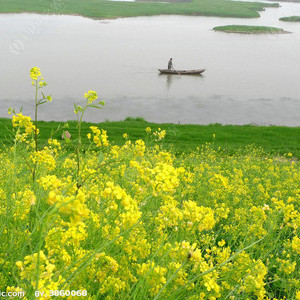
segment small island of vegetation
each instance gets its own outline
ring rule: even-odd
[[[291,16],[289,17],[283,17],[279,19],[280,21],[293,22],[300,22],[300,16]]]
[[[222,26],[214,27],[213,30],[216,31],[221,31],[229,33],[238,33],[255,34],[259,34],[266,33],[264,34],[271,33],[271,34],[278,33],[286,33],[283,29],[274,27],[260,26],[237,25],[236,25],[225,25],[227,26]]]

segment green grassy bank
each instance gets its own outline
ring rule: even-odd
[[[284,33],[284,30],[280,28],[263,26],[257,26],[239,25],[225,25],[227,26],[222,26],[214,27],[213,30],[217,31],[221,31],[229,33],[240,33],[253,34],[257,34],[268,33],[266,34]]]
[[[173,148],[179,154],[184,152],[187,153],[206,143],[211,143],[215,149],[222,148],[229,154],[238,152],[249,145],[254,145],[261,148],[268,153],[281,155],[292,153],[293,157],[300,159],[300,127],[259,126],[246,125],[242,126],[229,125],[223,126],[219,124],[205,125],[193,125],[161,124],[151,123],[138,119],[127,118],[127,120],[116,122],[105,122],[97,124],[99,128],[106,130],[110,141],[118,145],[124,144],[123,134],[127,133],[132,141],[146,137],[145,129],[149,127],[153,130],[160,128],[168,132],[164,141],[165,148]],[[12,125],[10,119],[0,119],[0,133],[1,147],[12,145]],[[45,122],[41,121],[37,124],[40,130],[40,144],[43,144],[48,138],[53,130],[57,128],[59,124],[64,124],[57,122]],[[89,127],[95,124],[83,122],[82,130],[83,144],[88,142],[86,135],[90,131]],[[76,139],[77,130],[75,121],[70,121],[68,131],[72,134],[72,139]],[[61,139],[61,131],[54,136],[58,139]]]
[[[280,21],[293,22],[300,22],[300,16],[291,16],[289,17],[283,17],[279,19]]]
[[[271,4],[255,2],[243,2],[220,0],[195,0],[190,2],[178,3],[122,2],[94,0],[25,0],[0,0],[0,13],[12,13],[29,12],[61,14],[76,14],[93,18],[112,18],[125,17],[144,16],[168,14],[189,15],[215,16],[226,17],[237,17],[252,18],[259,17],[258,11],[262,10],[266,7],[279,7],[276,2]]]

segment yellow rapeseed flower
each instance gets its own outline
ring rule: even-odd
[[[31,68],[30,72],[30,76],[32,80],[38,80],[38,76],[39,77],[41,76],[41,72],[39,68],[35,67]]]
[[[87,102],[90,104],[92,104],[98,97],[97,93],[95,91],[91,91],[92,90],[88,91],[88,92],[84,94],[84,98],[86,98]]]

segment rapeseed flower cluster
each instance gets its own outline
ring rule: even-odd
[[[36,87],[37,90],[46,86],[48,85],[42,76],[40,68],[34,67],[30,69],[30,77],[32,81],[32,85]],[[52,97],[50,96],[46,96],[46,98],[43,94],[43,100],[45,100],[45,102],[50,102],[52,101]]]
[[[37,80],[41,75],[41,73],[40,68],[34,67],[32,68],[31,68],[30,72],[30,76],[32,80]]]
[[[31,287],[45,293],[45,297],[41,297],[41,299],[51,299],[51,297],[46,295],[49,295],[49,290],[57,290],[61,285],[65,283],[64,278],[60,275],[56,276],[55,271],[56,268],[54,259],[51,259],[51,263],[42,250],[41,251],[32,255],[25,256],[23,261],[17,261],[16,265],[20,271],[20,279],[26,282],[31,285]],[[36,275],[37,271],[39,274],[38,278]]]
[[[91,133],[88,133],[87,137],[91,140],[92,139],[96,146],[99,147],[104,146],[108,146],[109,144],[107,133],[108,132],[102,129],[100,129],[95,126],[90,126],[91,131],[92,129],[93,136],[93,140]]]
[[[106,131],[93,125],[88,136],[95,147],[80,156],[81,163],[78,168],[76,155],[67,151],[62,143],[53,138],[40,150],[36,151],[30,147],[9,149],[0,153],[1,168],[0,173],[0,289],[8,291],[25,291],[27,299],[33,299],[35,290],[44,291],[45,295],[39,299],[52,299],[47,293],[51,290],[87,290],[88,299],[227,299],[300,299],[300,268],[299,264],[300,244],[300,167],[297,161],[275,159],[257,149],[249,149],[242,155],[229,156],[208,146],[203,147],[192,153],[179,156],[163,148],[163,143],[150,145],[144,140],[131,141],[127,135],[123,146],[117,146],[110,142]],[[19,114],[13,117],[13,126],[23,130],[24,140],[18,139],[19,143],[32,143],[34,126],[29,118]],[[35,166],[35,179],[33,182],[28,166],[32,161]],[[156,136],[160,143],[166,133],[158,130]],[[87,93],[86,98],[91,102],[95,94]],[[148,136],[153,130],[149,127],[145,131]],[[36,69],[31,76],[39,76]]]
[[[92,90],[88,91],[88,92],[84,94],[84,99],[85,97],[87,101],[90,105],[91,104],[97,100],[98,96],[96,92],[95,91],[91,91]]]
[[[35,144],[33,140],[32,141],[32,137],[36,129],[36,128],[32,121],[31,117],[27,116],[23,116],[23,114],[22,113],[18,113],[14,115],[13,115],[12,119],[13,127],[16,130],[15,139],[18,142],[25,142],[29,144],[31,140],[31,145]],[[38,128],[37,131],[38,133]]]

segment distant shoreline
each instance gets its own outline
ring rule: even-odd
[[[270,2],[276,2],[274,3],[279,2],[287,2],[296,3],[300,3],[300,0],[277,0],[279,1],[273,0],[266,0]]]
[[[267,7],[279,7],[278,3],[244,2],[221,0],[196,0],[178,3],[179,2],[167,2],[163,3],[153,2],[132,2],[88,0],[82,2],[82,0],[73,0],[69,2],[57,2],[47,3],[43,0],[16,0],[12,2],[11,0],[0,0],[0,13],[35,13],[48,15],[52,14],[57,15],[70,15],[86,17],[93,19],[111,19],[144,16],[168,15],[204,16],[239,18],[256,18],[260,17],[259,12],[264,10]]]

